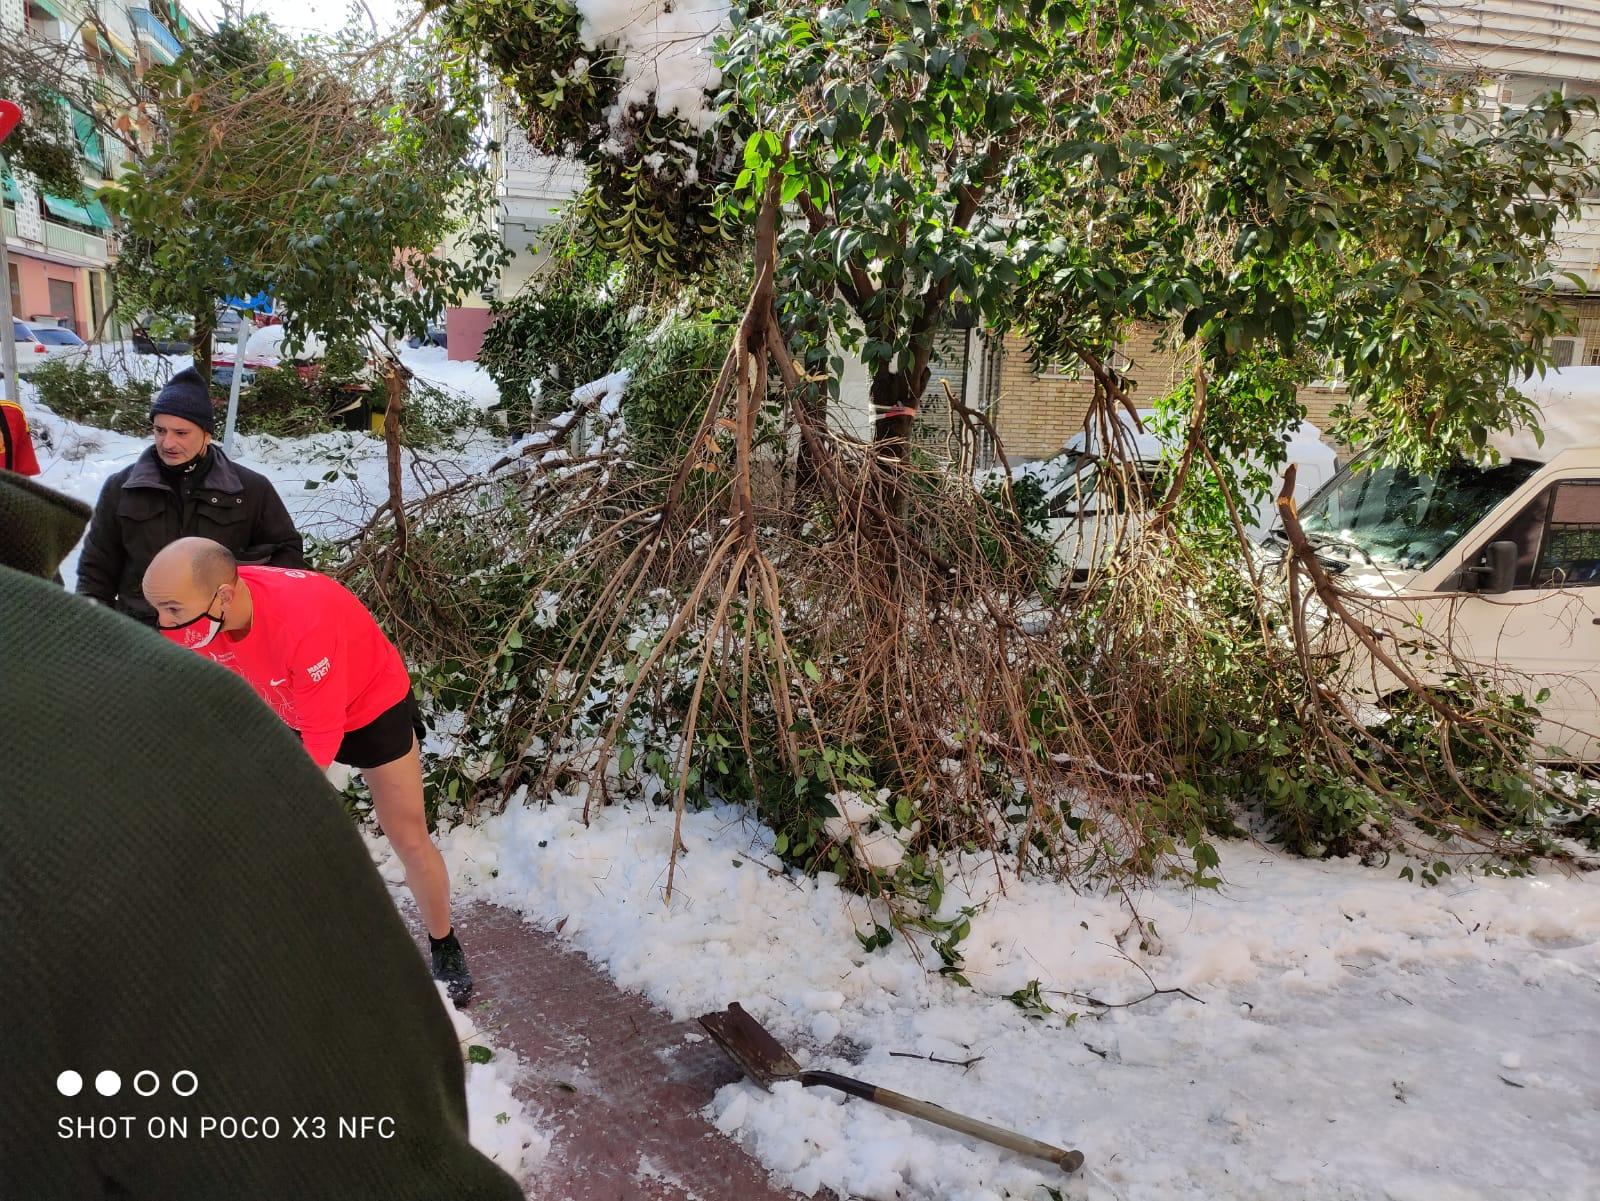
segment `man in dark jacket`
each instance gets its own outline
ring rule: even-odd
[[[0,1113],[0,1197],[44,1201],[142,1198],[169,1201],[519,1201],[522,1189],[469,1144],[462,1055],[446,1011],[351,821],[295,738],[240,679],[131,622],[88,605],[44,580],[76,541],[88,509],[0,470],[0,698],[8,781],[0,797]],[[64,732],[90,729],[93,738],[69,740]]]
[[[161,390],[150,413],[154,443],[133,464],[105,480],[79,561],[76,591],[100,603],[116,608],[153,627],[157,619],[141,593],[141,579],[157,552],[180,537],[201,536],[225,545],[240,562],[291,568],[305,567],[302,537],[269,479],[230,461],[212,441],[216,426],[208,386],[192,367],[175,375]]]

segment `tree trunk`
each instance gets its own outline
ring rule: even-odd
[[[212,376],[212,366],[213,336],[215,328],[215,311],[208,310],[193,315],[193,333],[191,341],[193,350],[194,366],[209,387]],[[240,369],[243,361],[243,346],[235,346],[235,370]]]
[[[908,499],[903,475],[910,465],[910,451],[916,404],[926,386],[929,373],[924,366],[914,379],[887,368],[880,369],[871,384],[870,399],[876,416],[874,424],[874,449],[882,475],[878,497],[885,513],[897,520],[904,520]]]

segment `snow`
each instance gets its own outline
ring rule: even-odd
[[[716,123],[717,115],[707,102],[722,80],[709,51],[712,38],[728,24],[730,4],[720,0],[575,0],[582,19],[579,36],[587,47],[615,47],[623,58],[618,107],[621,111],[653,102],[662,117],[676,117],[701,133]]]
[[[1492,436],[1489,444],[1505,458],[1523,458],[1545,463],[1564,450],[1579,448],[1600,448],[1600,367],[1576,367],[1550,371],[1541,379],[1533,379],[1518,385],[1520,391],[1539,407],[1543,442],[1527,428]]]
[[[441,1001],[450,1017],[463,1054],[466,1079],[469,1137],[472,1145],[520,1182],[531,1177],[550,1150],[551,1138],[514,1094],[512,1085],[521,1066],[508,1052],[494,1048],[469,1017],[449,1001],[444,984],[437,984]],[[489,1062],[475,1063],[468,1052],[475,1045],[491,1052]]]
[[[662,900],[672,815],[649,807],[598,808],[585,829],[577,799],[557,797],[545,808],[515,808],[479,827],[453,829],[439,838],[459,890],[515,909],[575,944],[617,979],[683,1020],[739,1000],[808,1066],[838,1070],[1085,1153],[1085,1171],[1067,1181],[1045,1166],[826,1090],[734,1084],[718,1092],[708,1115],[799,1193],[976,1201],[1050,1196],[1158,1201],[1272,1198],[1591,1198],[1600,1194],[1600,1158],[1592,1139],[1600,1048],[1600,887],[1594,877],[1449,878],[1431,890],[1352,863],[1298,861],[1246,843],[1225,847],[1220,893],[1160,885],[1120,898],[1002,877],[979,861],[953,865],[943,917],[975,907],[963,949],[968,989],[926,969],[939,959],[899,933],[886,949],[865,953],[855,933],[889,921],[880,904],[782,870],[771,853],[772,833],[727,807],[686,814],[675,900]],[[1053,1013],[1032,1017],[1004,998],[1034,983]],[[1142,950],[1129,905],[1155,930]]]

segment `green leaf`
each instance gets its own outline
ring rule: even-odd
[[[494,1052],[488,1047],[472,1043],[467,1050],[467,1060],[474,1064],[487,1064],[494,1058]]]

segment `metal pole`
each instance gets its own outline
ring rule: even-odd
[[[4,383],[0,387],[0,399],[20,400],[20,390],[16,382],[18,373],[14,335],[14,319],[11,302],[9,257],[3,221],[3,205],[0,205],[0,364],[4,371]]]
[[[232,456],[242,376],[244,369],[245,350],[254,327],[247,312],[241,314],[241,320],[237,330],[233,363],[233,373],[231,378],[223,444],[224,454]]]

